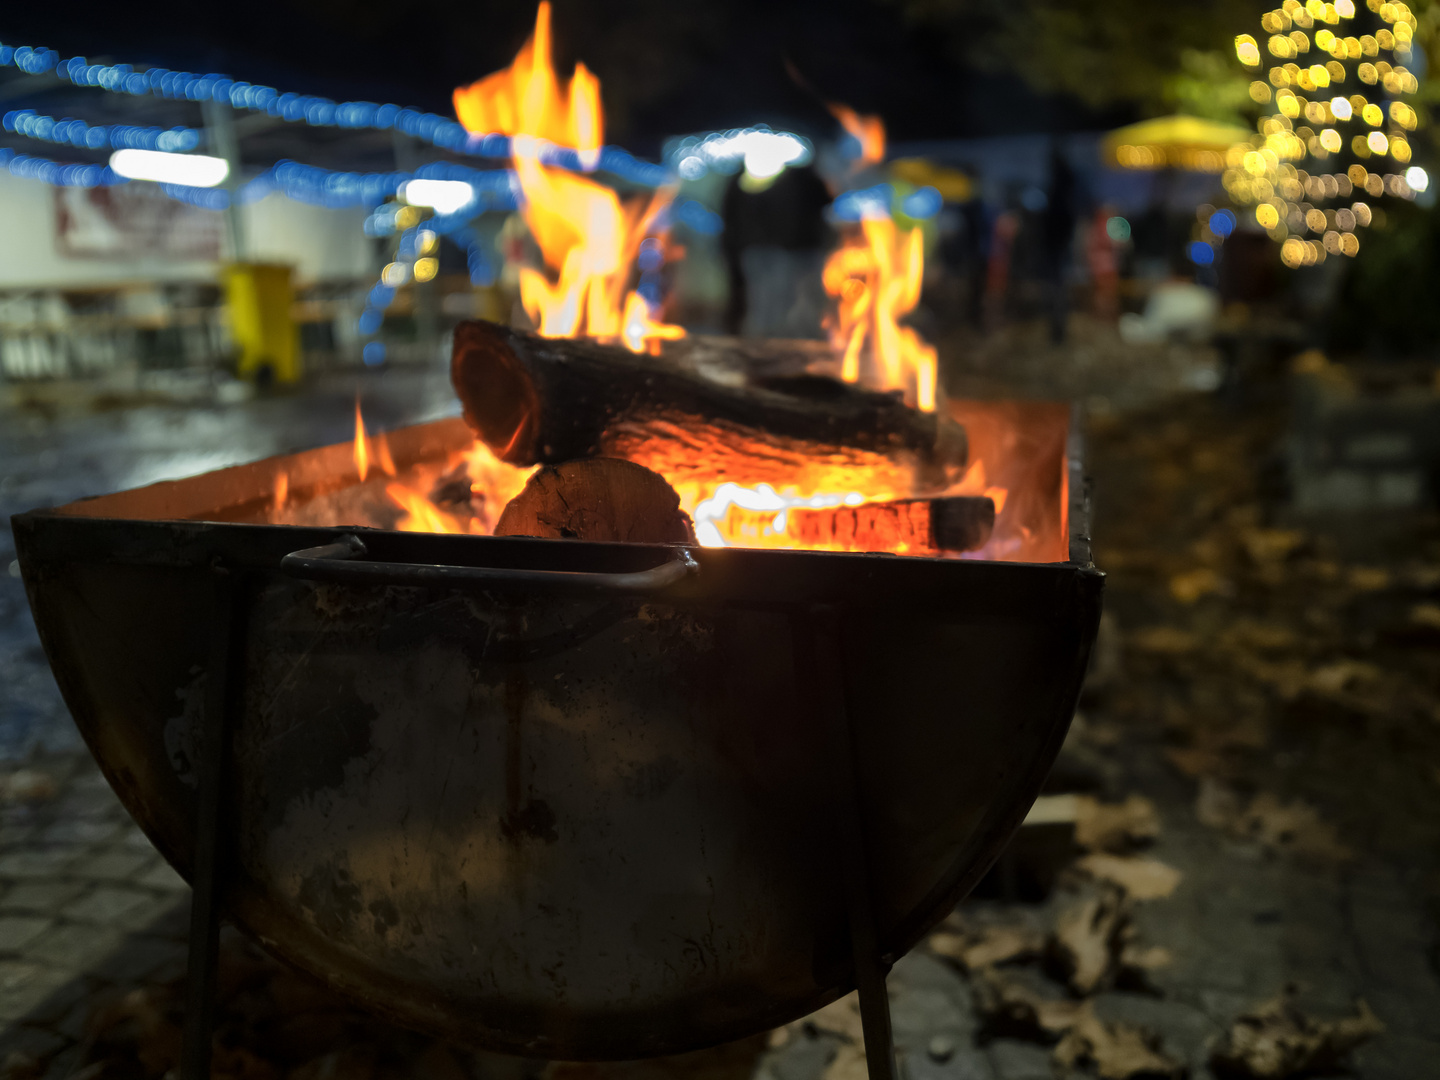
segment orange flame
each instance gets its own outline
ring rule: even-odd
[[[847,106],[837,103],[828,103],[828,108],[849,134],[860,143],[861,154],[853,166],[858,169],[884,161],[886,149],[886,131],[881,117],[861,115]]]
[[[936,404],[937,353],[910,327],[901,326],[898,320],[918,305],[923,277],[923,235],[918,227],[902,233],[888,217],[865,217],[827,261],[822,275],[827,294],[838,298],[838,311],[827,323],[833,345],[842,355],[842,379],[852,382],[863,380],[882,389],[904,391],[907,402],[924,411],[934,411]],[[867,353],[870,371],[861,372]]]
[[[574,147],[584,155],[597,156],[603,141],[603,117],[598,79],[582,64],[577,64],[571,79],[563,88],[551,60],[551,4],[545,0],[539,5],[533,34],[521,49],[510,68],[492,74],[470,86],[456,89],[452,97],[458,121],[469,132],[532,136],[562,146]]]
[[[355,409],[355,432],[353,448],[353,455],[356,468],[359,478],[362,482],[367,478],[370,458],[369,447],[362,417],[359,399],[357,394]]]
[[[546,0],[538,8],[535,30],[511,66],[453,94],[457,117],[468,131],[510,134],[514,167],[524,198],[523,215],[552,275],[535,268],[522,268],[519,281],[522,305],[543,337],[585,337],[622,342],[634,352],[658,351],[661,341],[684,337],[684,329],[655,321],[645,299],[627,288],[638,247],[671,195],[660,191],[648,203],[622,204],[615,192],[587,178],[540,164],[545,142],[575,148],[586,166],[595,167],[604,135],[599,80],[581,64],[563,87],[551,59],[551,7]]]

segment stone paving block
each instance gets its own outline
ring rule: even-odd
[[[1352,1057],[1356,1074],[1364,1080],[1430,1080],[1440,1075],[1440,1038],[1395,1035],[1387,1032],[1354,1051]]]
[[[0,879],[29,879],[54,876],[76,861],[83,852],[68,846],[44,849],[15,850],[0,854]]]
[[[42,983],[31,988],[32,1005],[23,1018],[25,1023],[44,1025],[70,1037],[59,1025],[67,1015],[80,1005],[89,1010],[92,991],[90,983],[83,977],[76,977],[72,973],[57,971],[43,983],[44,993],[40,992]],[[83,1038],[85,1033],[82,1029],[75,1037]]]
[[[142,928],[142,932],[149,936],[161,937],[182,942],[188,941],[190,910],[190,896],[188,891],[184,894],[167,899],[165,907],[148,923]]]
[[[0,991],[5,991],[21,984],[33,977],[40,969],[40,965],[22,960],[2,960],[0,964]]]
[[[144,853],[120,849],[111,849],[88,857],[71,870],[78,876],[95,880],[119,881],[129,878],[151,861],[151,857]]]
[[[52,914],[89,887],[87,883],[65,880],[41,880],[23,881],[15,885],[0,898],[0,913],[29,912]]]
[[[180,876],[163,858],[158,858],[151,867],[133,879],[135,883],[149,888],[172,893],[188,891],[190,886]]]
[[[151,980],[163,969],[178,967],[183,973],[187,956],[186,946],[179,943],[157,938],[133,937],[100,962],[89,966],[88,974],[124,985],[128,985]]]
[[[1050,1053],[1046,1048],[1030,1043],[1007,1039],[998,1039],[988,1047],[988,1055],[995,1074],[1000,1080],[1054,1080]]]
[[[767,1073],[774,1080],[819,1080],[828,1064],[835,1056],[841,1043],[839,1039],[828,1035],[812,1037],[802,1032],[791,1037],[785,1045],[765,1055],[757,1072],[757,1080],[760,1073]]]
[[[31,977],[12,987],[0,991],[0,1022],[13,1022],[28,1018],[42,1011],[46,1000],[68,982],[73,981],[73,975],[56,968],[42,966]]]
[[[60,909],[60,916],[71,921],[115,926],[119,926],[127,916],[140,909],[154,906],[156,902],[153,893],[122,886],[103,884]]]
[[[1223,1032],[1221,1026],[1202,1010],[1177,1001],[1130,993],[1104,993],[1095,998],[1096,1013],[1103,1021],[1123,1023],[1150,1030],[1161,1037],[1164,1050],[1195,1068],[1202,1064],[1208,1053],[1207,1044]]]
[[[69,923],[55,926],[26,949],[25,958],[73,972],[83,971],[114,950],[123,939],[124,934],[112,928]]]
[[[0,1057],[14,1053],[25,1054],[38,1061],[43,1060],[66,1045],[67,1040],[53,1031],[27,1024],[17,1024],[0,1031]]]
[[[145,852],[152,855],[157,852],[153,844],[145,833],[137,827],[131,826],[125,830],[122,835],[121,844],[127,849]]]
[[[82,1045],[78,1044],[59,1050],[48,1063],[42,1080],[68,1080],[78,1069],[84,1049]]]
[[[39,842],[46,845],[59,844],[90,845],[110,841],[117,836],[118,826],[111,821],[88,819],[57,821],[41,829],[38,836]]]
[[[927,1053],[907,1054],[904,1059],[901,1071],[906,1080],[995,1080],[997,1074],[985,1052],[966,1047],[955,1050],[945,1061],[937,1061]]]
[[[52,926],[53,922],[52,918],[40,916],[12,915],[0,918],[0,953],[17,953],[26,948]]]

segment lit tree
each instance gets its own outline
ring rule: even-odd
[[[1421,123],[1414,102],[1421,86],[1409,67],[1419,20],[1406,4],[1367,0],[1368,11],[1357,12],[1354,1],[1285,0],[1281,7],[1263,14],[1260,39],[1245,33],[1234,39],[1237,59],[1257,76],[1250,84],[1250,97],[1266,109],[1251,140],[1231,149],[1222,181],[1236,204],[1253,207],[1254,218],[1281,246],[1281,256],[1287,267],[1314,265],[1333,255],[1354,256],[1359,250],[1358,230],[1370,225],[1380,211],[1371,204],[1385,196],[1411,198],[1429,182],[1423,170],[1411,165],[1410,135]]]

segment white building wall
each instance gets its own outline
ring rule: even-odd
[[[0,289],[84,288],[138,282],[216,281],[218,263],[148,257],[118,258],[66,257],[57,250],[56,208],[52,189],[40,181],[17,178],[0,169]],[[297,283],[331,279],[365,278],[373,272],[368,244],[361,227],[366,212],[360,209],[332,210],[295,202],[277,193],[242,208],[250,260],[294,265]]]

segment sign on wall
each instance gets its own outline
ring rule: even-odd
[[[220,258],[224,215],[220,212],[202,209],[168,197],[155,183],[133,182],[109,187],[83,188],[54,187],[56,206],[56,250],[62,256],[80,258],[156,258],[215,261]]]

